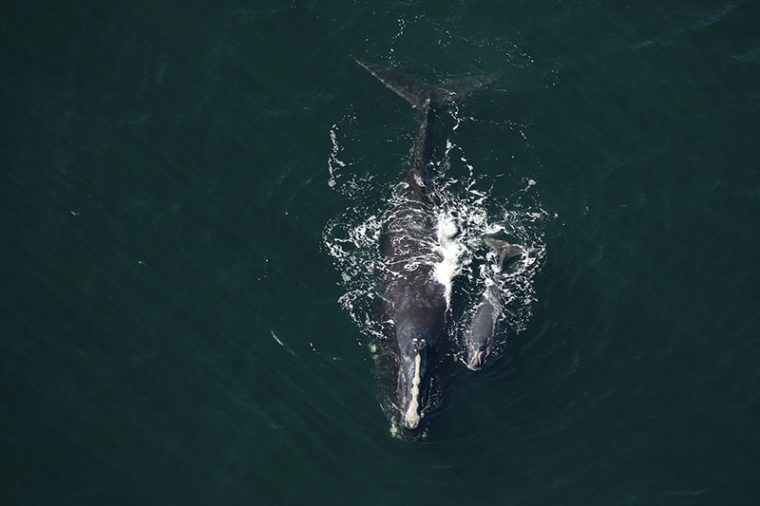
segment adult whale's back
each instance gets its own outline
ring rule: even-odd
[[[437,346],[445,332],[447,303],[445,297],[445,287],[435,279],[434,270],[438,258],[435,250],[437,222],[435,210],[435,190],[432,165],[428,162],[430,114],[430,101],[426,100],[419,111],[420,123],[405,179],[393,201],[389,219],[383,234],[381,252],[384,258],[383,301],[384,320],[390,322],[390,335],[398,351],[399,369],[397,391],[402,426],[408,429],[416,428],[424,412],[431,379],[428,373]]]
[[[401,75],[391,68],[363,63],[357,62],[417,110],[418,125],[409,160],[391,204],[388,221],[384,230],[381,249],[385,267],[382,280],[383,320],[389,323],[386,336],[393,342],[397,355],[397,404],[402,428],[417,429],[429,403],[431,387],[434,380],[430,373],[442,340],[446,335],[448,304],[445,287],[434,277],[435,265],[440,259],[437,252],[436,174],[435,165],[431,160],[431,138],[430,127],[437,109],[452,104],[455,98],[461,97],[493,80],[493,76],[475,76],[436,85],[429,85],[413,78]]]

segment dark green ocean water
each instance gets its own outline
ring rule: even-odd
[[[157,2],[2,2],[0,13],[0,505],[287,505],[292,504],[751,505],[760,503],[760,299],[758,295],[760,246],[760,7],[753,1],[634,2],[514,1]],[[541,224],[547,256],[535,280],[532,316],[501,359],[481,373],[452,372],[445,401],[421,442],[394,439],[378,403],[374,366],[359,330],[339,304],[341,273],[325,249],[325,226],[355,203],[327,184],[335,128],[349,175],[391,185],[408,150],[415,115],[353,63],[349,55],[390,62],[426,77],[500,71],[499,81],[460,107],[465,121],[455,138],[478,173],[494,182],[490,197],[507,203],[519,183],[534,179],[537,205],[553,218]],[[383,191],[367,191],[363,206],[382,209]]]

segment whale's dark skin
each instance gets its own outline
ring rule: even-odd
[[[412,150],[404,186],[394,200],[394,206],[383,235],[381,251],[386,269],[384,275],[382,292],[384,317],[390,322],[392,338],[396,346],[399,360],[398,385],[398,404],[402,428],[413,429],[417,427],[422,417],[431,378],[428,372],[438,345],[446,331],[447,305],[444,286],[434,279],[434,246],[437,240],[434,195],[434,174],[429,162],[430,99],[419,108],[419,127]]]
[[[367,64],[356,60],[359,64],[417,110],[418,125],[409,160],[391,203],[388,220],[383,232],[381,247],[384,268],[380,290],[382,301],[383,320],[386,324],[386,337],[394,345],[397,364],[397,376],[394,401],[398,409],[401,428],[408,430],[417,429],[430,403],[434,364],[447,333],[448,313],[445,286],[435,279],[435,265],[440,259],[437,253],[436,176],[435,164],[431,160],[431,125],[436,109],[452,104],[455,97],[461,97],[493,80],[494,76],[477,76],[443,83],[439,86],[431,86],[401,75],[384,66]]]
[[[467,355],[465,361],[468,368],[472,370],[477,370],[481,368],[490,351],[494,341],[501,315],[503,310],[498,286],[494,280],[489,279],[483,292],[480,303],[475,309],[465,341]],[[512,245],[505,241],[487,237],[484,241],[497,254],[496,277],[500,276],[511,259],[522,255],[524,251],[521,247]]]

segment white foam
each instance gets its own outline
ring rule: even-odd
[[[456,238],[459,228],[454,217],[449,211],[443,211],[438,215],[437,232],[437,236],[438,244],[436,249],[440,256],[441,260],[435,264],[434,271],[434,276],[437,281],[444,286],[447,309],[450,308],[452,286],[452,282],[454,278],[461,270],[460,258],[465,250],[464,245],[457,241]]]
[[[329,174],[328,185],[333,188],[337,183],[337,179],[340,177],[339,170],[346,167],[346,163],[339,159],[338,155],[343,150],[337,140],[337,134],[338,128],[337,123],[332,125],[329,132],[329,136],[331,143],[331,152],[328,161],[328,168]]]
[[[284,344],[278,337],[275,333],[275,332],[270,330],[271,335],[276,342],[281,346],[284,347]]]

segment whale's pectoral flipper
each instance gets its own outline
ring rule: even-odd
[[[498,74],[471,75],[453,79],[449,79],[437,84],[431,84],[415,77],[404,75],[391,66],[380,64],[370,64],[354,58],[356,62],[380,81],[388,88],[404,99],[414,107],[421,107],[428,98],[432,109],[453,104],[455,100],[460,99],[489,84],[496,80]]]
[[[498,267],[499,271],[504,270],[506,266],[512,258],[522,256],[525,252],[524,248],[518,245],[514,245],[506,241],[490,237],[483,238],[484,243],[497,253],[499,261],[498,262]]]

